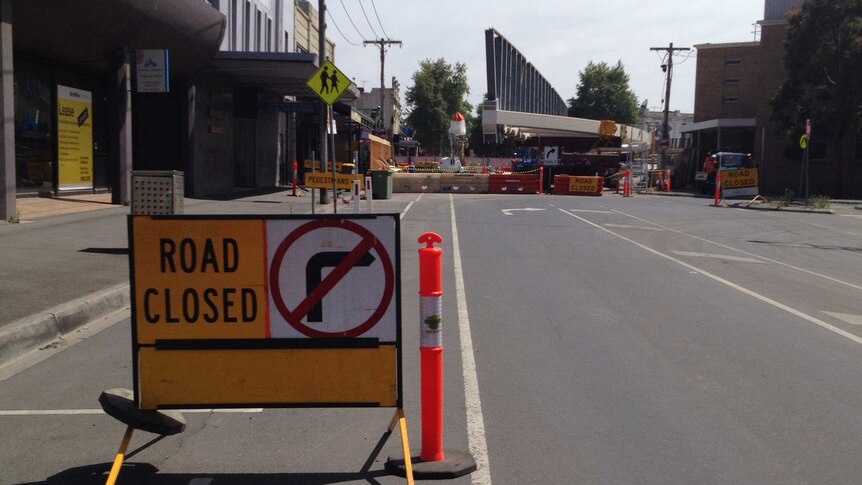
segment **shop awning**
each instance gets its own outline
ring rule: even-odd
[[[260,88],[281,96],[291,96],[299,99],[316,101],[320,99],[307,87],[306,83],[318,69],[316,54],[306,53],[227,52],[219,52],[203,72],[216,71],[227,75],[234,79],[237,85]],[[351,101],[358,97],[358,92],[352,84],[339,98],[340,102]]]
[[[123,48],[135,49],[169,49],[171,73],[184,73],[203,67],[218,52],[226,27],[226,18],[213,6],[202,0],[13,0],[13,46],[15,50],[99,71],[106,71],[110,57]]]

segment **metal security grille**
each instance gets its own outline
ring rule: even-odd
[[[183,172],[177,171],[135,171],[132,175],[132,198],[131,213],[135,215],[163,215],[182,214],[184,206],[184,179]]]

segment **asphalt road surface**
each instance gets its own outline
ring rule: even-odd
[[[417,194],[405,200],[401,223],[405,409],[411,447],[418,450],[421,434],[418,351],[417,236],[431,230],[444,239],[444,447],[472,453],[480,470],[448,483],[503,484],[845,484],[862,482],[862,228],[862,212],[839,206],[833,215],[713,208],[708,199],[644,196],[634,198]],[[156,436],[136,432],[129,450],[146,447],[129,458],[119,483],[217,484],[254,483],[404,483],[384,470],[386,458],[400,453],[398,433],[383,441],[392,409],[259,409],[187,412],[188,430],[147,445]],[[102,413],[96,400],[102,389],[132,386],[129,312],[123,312],[71,335],[55,349],[45,349],[0,371],[0,483],[103,483],[125,427]]]

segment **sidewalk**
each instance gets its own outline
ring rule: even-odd
[[[26,352],[44,345],[79,326],[129,306],[129,272],[127,218],[129,207],[110,204],[110,194],[91,194],[53,198],[19,198],[16,202],[21,223],[0,222],[0,361],[0,366]],[[228,200],[184,199],[184,214],[312,214],[312,199],[309,192],[295,198],[289,189],[266,193],[247,194]],[[392,199],[373,201],[375,212],[400,212],[417,194],[394,194]],[[354,208],[345,199],[338,199],[338,214],[354,214]],[[333,207],[330,196],[330,204],[323,207],[315,202],[315,214],[332,214]]]

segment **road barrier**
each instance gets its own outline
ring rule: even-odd
[[[489,176],[489,193],[494,194],[535,194],[539,193],[539,178],[537,174],[493,174]]]

